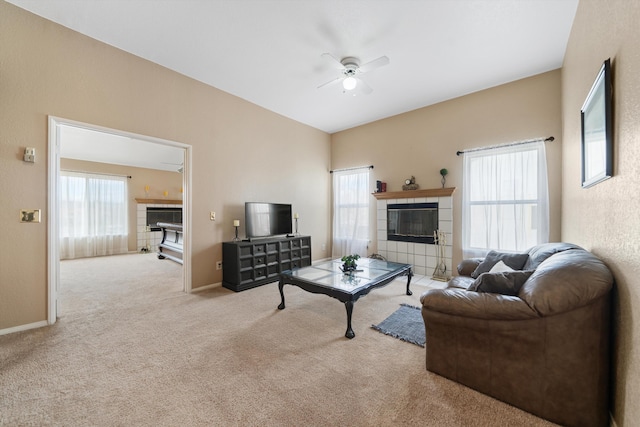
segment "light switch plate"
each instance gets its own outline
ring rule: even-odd
[[[33,223],[40,223],[41,221],[41,210],[39,209],[32,210],[30,209],[21,209],[20,212],[20,221],[22,222]]]

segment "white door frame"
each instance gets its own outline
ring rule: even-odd
[[[48,158],[49,162],[48,185],[48,293],[48,312],[47,319],[49,326],[56,322],[58,311],[57,299],[60,279],[59,265],[60,261],[59,250],[59,207],[58,202],[60,167],[60,135],[59,126],[64,125],[117,135],[180,148],[184,149],[183,190],[183,289],[188,294],[192,291],[191,274],[191,234],[190,230],[191,218],[191,192],[192,178],[191,174],[192,154],[192,146],[177,142],[98,126],[53,116],[48,116]]]

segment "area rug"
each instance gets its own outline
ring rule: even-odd
[[[387,318],[377,325],[372,325],[372,328],[385,334],[416,345],[423,347],[425,346],[425,330],[420,308],[406,304],[402,304],[399,308]]]

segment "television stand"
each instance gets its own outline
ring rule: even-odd
[[[258,240],[223,242],[223,286],[237,292],[278,281],[282,271],[311,265],[311,236],[278,236],[269,238],[262,238]]]

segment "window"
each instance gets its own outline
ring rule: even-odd
[[[334,257],[341,257],[348,254],[358,254],[366,257],[369,237],[369,203],[370,197],[369,174],[369,167],[333,172],[333,196],[334,200],[333,221],[333,238],[332,253]]]
[[[545,147],[543,141],[535,142],[469,152],[465,152],[463,171],[464,176],[462,216],[463,222],[463,257],[482,256],[491,249],[509,252],[517,252],[524,251],[533,246],[548,241],[548,194]]]
[[[128,252],[127,178],[122,176],[112,176],[62,171],[60,178],[60,259],[66,259],[123,253]]]

